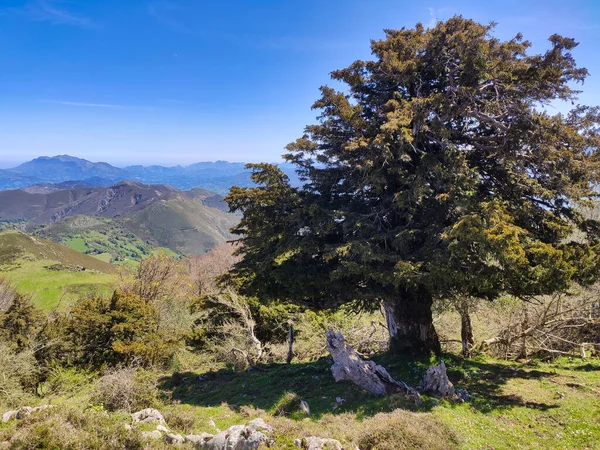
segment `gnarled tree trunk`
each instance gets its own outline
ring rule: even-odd
[[[383,303],[390,339],[390,348],[393,352],[402,353],[423,353],[432,352],[439,354],[441,349],[438,337],[434,327],[431,308],[433,300],[429,292],[424,288],[416,288],[414,289],[401,289],[399,297],[385,299]]]
[[[461,299],[460,303],[458,307],[459,312],[461,319],[461,332],[462,352],[463,356],[467,357],[471,357],[471,348],[473,347],[474,343],[473,331],[469,309],[469,304],[467,299]]]

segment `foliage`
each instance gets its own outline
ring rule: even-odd
[[[140,450],[148,448],[166,448],[162,445],[148,446],[140,432],[136,430],[128,431],[123,426],[123,417],[108,416],[104,412],[84,411],[74,408],[51,408],[36,415],[32,415],[19,422],[15,429],[0,430],[0,441],[7,444],[6,449],[45,449],[78,450],[83,448],[93,450],[98,450],[110,448],[124,448],[134,450]]]
[[[16,406],[23,401],[31,397],[34,393],[38,375],[38,369],[33,353],[29,350],[17,352],[5,342],[0,342],[0,405]]]
[[[28,298],[20,294],[16,294],[12,303],[8,309],[0,317],[0,334],[6,341],[15,345],[18,351],[22,351],[30,346],[35,335],[42,325],[44,316],[42,312],[37,308],[33,304]]]
[[[115,291],[111,298],[97,298],[83,299],[72,308],[66,334],[71,344],[75,362],[92,367],[99,367],[106,364],[112,366],[136,362],[143,365],[156,364],[168,362],[180,337],[159,329],[159,317],[153,305],[138,297]]]
[[[505,42],[492,36],[493,24],[485,26],[457,16],[428,29],[419,24],[413,29],[386,30],[386,39],[372,42],[374,61],[357,61],[345,69],[332,72],[332,79],[349,87],[345,93],[324,86],[314,108],[320,110],[319,124],[307,126],[303,137],[287,146],[286,160],[295,164],[306,184],[294,189],[282,171],[268,164],[251,164],[256,188],[232,188],[227,200],[232,210],[244,213],[240,224],[232,230],[240,237],[240,260],[229,277],[244,293],[303,303],[319,309],[357,300],[372,308],[385,301],[392,344],[404,344],[416,349],[440,350],[431,319],[432,298],[462,295],[493,299],[507,292],[518,297],[565,290],[572,282],[590,283],[598,276],[599,223],[584,218],[578,208],[597,196],[595,187],[600,179],[598,155],[599,109],[577,106],[567,114],[550,115],[544,108],[553,101],[575,102],[577,93],[572,86],[585,80],[588,71],[577,67],[571,53],[578,43],[571,39],[552,34],[549,50],[542,54],[528,54],[531,44],[519,35]],[[570,240],[574,230],[582,231],[583,240]]]

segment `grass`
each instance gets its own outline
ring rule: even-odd
[[[89,249],[85,241],[82,237],[73,237],[65,240],[64,245],[68,246],[67,247],[82,253],[84,253],[89,250]]]
[[[363,450],[420,449],[600,449],[600,360],[559,359],[548,361],[512,362],[480,356],[467,360],[451,354],[444,354],[449,376],[456,387],[464,387],[474,396],[469,402],[463,403],[423,396],[423,405],[417,407],[400,396],[374,397],[348,382],[335,383],[330,371],[331,361],[327,357],[308,363],[262,365],[248,371],[238,372],[226,367],[210,371],[199,370],[182,373],[153,374],[158,381],[159,404],[155,405],[165,416],[168,426],[177,433],[215,433],[232,425],[245,423],[253,417],[264,417],[274,428],[274,449],[292,449],[294,439],[313,435],[338,439],[347,447],[353,442]],[[75,374],[70,369],[57,375],[63,390],[50,392],[51,402],[59,406],[51,414],[74,410],[89,411],[103,410],[94,398],[94,374]],[[394,377],[415,386],[426,369],[438,360],[397,357],[384,354],[373,358],[387,367]],[[109,413],[112,428],[129,421],[126,414]],[[308,416],[294,406],[301,399],[309,404],[312,413]],[[2,437],[14,432],[14,424],[0,425],[0,449]]]
[[[83,295],[107,294],[111,292],[116,281],[115,270],[113,266],[97,259],[52,242],[35,238],[13,231],[0,232],[0,275],[13,283],[19,292],[31,295],[32,299],[37,306],[46,311],[50,311],[61,305],[68,305]]]
[[[376,398],[358,389],[349,382],[334,383],[329,368],[331,363],[325,358],[310,364],[274,365],[261,367],[251,372],[233,372],[227,369],[206,373],[184,373],[162,379],[160,385],[165,395],[182,404],[193,406],[204,419],[209,416],[216,422],[222,419],[225,425],[231,421],[231,410],[240,414],[247,408],[260,408],[273,416],[278,414],[278,407],[291,394],[308,402],[311,410],[310,421],[317,423],[333,415],[348,414],[358,423],[381,413],[388,414],[399,408],[411,413],[424,415],[453,430],[464,449],[527,449],[534,448],[557,449],[600,449],[600,361],[586,363],[561,359],[550,362],[521,363],[496,360],[482,357],[467,360],[451,355],[445,355],[451,381],[458,387],[464,387],[474,396],[470,402],[462,403],[425,397],[422,407],[417,407],[396,396]],[[398,358],[383,355],[376,359],[387,367],[396,378],[415,386],[427,368],[435,361]],[[289,418],[296,421],[307,420],[302,413],[296,411],[289,414]],[[201,431],[211,432],[207,424]],[[344,400],[341,405],[336,402],[336,397]]]
[[[113,289],[115,277],[112,275],[89,271],[52,270],[48,268],[55,263],[50,260],[41,260],[29,261],[20,259],[16,261],[19,267],[1,274],[8,280],[13,282],[19,292],[30,294],[36,306],[46,311],[51,311],[61,303],[65,305],[72,303],[82,295],[109,294]]]

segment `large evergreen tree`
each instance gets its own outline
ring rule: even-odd
[[[572,85],[585,79],[588,71],[577,67],[570,51],[578,45],[571,39],[552,34],[547,53],[528,55],[530,44],[519,36],[504,42],[492,37],[493,25],[485,26],[457,16],[428,30],[419,24],[414,29],[386,30],[386,39],[372,42],[373,61],[355,61],[350,67],[332,73],[332,78],[347,85],[345,93],[324,86],[314,108],[321,111],[318,124],[308,126],[303,137],[288,146],[287,160],[295,164],[306,183],[300,188],[291,187],[285,174],[268,164],[252,165],[256,187],[232,189],[227,199],[232,210],[244,213],[234,232],[240,236],[242,259],[228,276],[245,292],[323,309],[354,301],[366,306],[384,305],[393,348],[440,351],[432,321],[431,306],[436,297],[463,295],[492,299],[505,292],[522,298],[566,289],[572,282],[591,283],[597,274],[599,225],[582,217],[581,207],[596,198],[599,176],[598,143],[599,110],[575,105],[567,115],[546,112],[554,101],[573,105],[577,94]]]

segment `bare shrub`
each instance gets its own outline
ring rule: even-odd
[[[96,385],[94,399],[97,402],[102,404],[107,410],[114,411],[123,411],[132,412],[146,408],[155,406],[158,402],[158,392],[155,379],[152,374],[143,370],[130,367],[131,368],[122,368],[112,369],[99,379]]]
[[[4,278],[0,276],[0,312],[5,311],[12,305],[17,294],[17,293],[13,285]]]
[[[248,364],[253,366],[262,359],[264,352],[263,344],[257,337],[255,332],[256,324],[249,304],[246,298],[237,294],[233,289],[229,288],[222,293],[204,296],[196,311],[198,315],[198,324],[206,330],[208,334],[212,335],[213,345],[210,345],[210,351],[214,352],[220,360],[244,366]]]
[[[534,354],[564,355],[585,357],[600,351],[600,307],[598,303],[599,285],[588,289],[581,289],[578,293],[561,294],[528,298],[523,302],[517,302],[496,321],[501,324],[500,329],[490,337],[483,340],[479,349],[487,349],[498,356],[524,358]]]
[[[239,261],[239,257],[233,254],[237,246],[228,243],[224,243],[214,247],[212,250],[204,255],[189,257],[184,260],[188,266],[190,275],[192,282],[195,287],[197,295],[215,294],[221,291],[217,284],[217,278],[229,271],[235,262]]]
[[[184,297],[188,295],[190,286],[186,266],[176,259],[162,252],[142,260],[132,271],[122,271],[119,289],[126,294],[134,295],[148,302],[156,303],[162,300]]]

